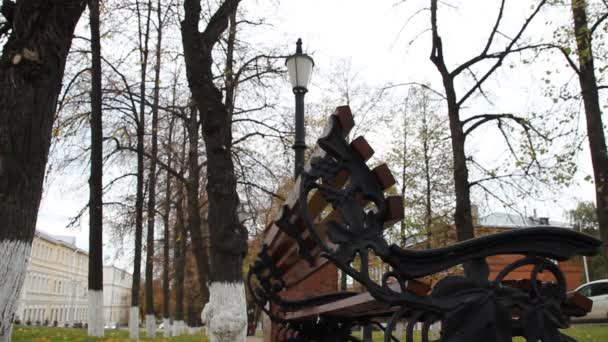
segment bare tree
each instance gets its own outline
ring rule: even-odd
[[[165,196],[163,205],[164,209],[162,214],[163,218],[164,233],[163,236],[163,263],[162,272],[163,300],[163,316],[164,336],[167,337],[171,336],[170,311],[170,287],[169,278],[170,266],[171,232],[170,223],[172,207],[172,177],[169,171],[165,171]],[[170,121],[169,127],[168,140],[165,146],[167,157],[167,164],[170,169],[173,163],[172,149],[173,141],[173,132],[175,124],[175,120],[173,117]]]
[[[103,229],[103,184],[102,180],[103,174],[103,141],[102,108],[101,55],[99,5],[99,0],[89,0],[92,62],[91,97],[91,168],[89,184],[90,191],[89,210],[89,234],[88,303],[88,336],[102,337],[104,333],[103,269],[102,235]]]
[[[155,71],[153,95],[151,133],[151,147],[150,156],[147,213],[147,221],[146,266],[146,277],[145,281],[146,293],[146,322],[147,336],[156,336],[156,319],[153,304],[153,278],[154,276],[153,261],[155,249],[155,242],[154,238],[155,232],[157,167],[158,149],[159,109],[160,91],[160,77],[162,58],[163,21],[161,4],[159,0],[156,5],[157,22],[156,37],[155,65],[154,70]]]
[[[196,104],[199,110],[203,136],[207,153],[207,189],[209,204],[208,218],[212,253],[211,258],[209,278],[210,297],[203,314],[209,328],[208,332],[214,341],[245,341],[246,303],[245,292],[242,276],[242,262],[247,250],[247,231],[239,221],[238,215],[239,203],[237,184],[231,152],[232,138],[232,118],[224,103],[221,90],[215,86],[213,72],[213,49],[228,26],[230,17],[237,9],[240,0],[224,0],[210,18],[203,32],[198,30],[201,11],[200,1],[186,0],[184,4],[184,19],[182,23],[182,37],[188,80]]]
[[[532,21],[546,3],[546,0],[542,0],[532,7],[532,13],[526,19],[514,35],[508,39],[504,47],[495,52],[491,52],[497,36],[504,35],[500,31],[500,26],[503,16],[505,1],[501,1],[495,23],[481,52],[467,61],[449,70],[445,60],[445,53],[439,32],[438,9],[438,0],[430,0],[432,42],[431,59],[441,76],[444,89],[451,136],[453,159],[453,172],[455,189],[456,205],[454,217],[458,240],[462,241],[474,237],[471,209],[470,188],[472,183],[469,179],[469,171],[465,149],[465,141],[468,134],[478,127],[489,122],[496,122],[500,125],[507,121],[511,121],[520,126],[526,133],[534,133],[533,129],[529,127],[527,121],[510,113],[488,114],[476,115],[463,120],[461,116],[461,108],[473,95],[479,92],[483,94],[482,86],[495,71],[500,67],[507,56],[514,53],[536,48],[532,45],[519,45],[522,36]],[[474,79],[474,84],[465,90],[463,95],[458,96],[456,92],[455,83],[456,78],[467,72]],[[481,64],[490,66],[474,73],[473,67]],[[464,125],[470,125],[467,129]]]
[[[403,123],[395,126],[398,130],[397,140],[389,154],[389,159],[398,170],[401,195],[404,199],[404,204],[408,214],[401,224],[399,234],[401,244],[406,245],[406,238],[412,238],[413,242],[419,242],[425,239],[430,249],[432,232],[436,226],[444,226],[450,223],[449,215],[453,213],[453,183],[450,179],[452,172],[450,145],[446,118],[440,114],[438,105],[443,99],[424,87],[411,86],[396,117]]]
[[[143,228],[144,178],[144,137],[145,115],[145,102],[141,100],[139,111],[139,115],[136,119],[137,131],[137,179],[135,205],[135,230],[134,265],[129,322],[129,338],[135,340],[139,339],[139,291],[141,279],[141,256]],[[147,8],[145,22],[142,33],[142,17],[139,5],[139,1],[136,0],[139,36],[141,78],[140,81],[140,97],[145,99],[146,89],[146,74],[148,63],[148,49],[151,15],[151,0],[147,1]]]
[[[0,268],[3,272],[0,290],[0,341],[10,341],[10,327],[20,294],[34,234],[51,137],[53,121],[63,77],[67,55],[70,48],[75,27],[84,9],[85,2],[80,0],[53,1],[41,6],[39,1],[23,0],[17,2],[3,0],[0,12],[6,21],[0,26],[0,41],[4,41],[0,63],[0,224]]]
[[[187,235],[184,228],[184,219],[183,202],[184,198],[183,193],[183,188],[180,184],[178,191],[176,209],[176,218],[174,228],[174,263],[173,265],[175,274],[174,278],[175,298],[174,323],[173,336],[180,336],[184,331],[184,280],[186,261],[185,257],[186,251],[186,247]]]

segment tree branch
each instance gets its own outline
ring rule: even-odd
[[[591,26],[589,36],[592,37],[592,36],[595,31],[599,26],[602,22],[608,18],[608,12],[606,12],[598,18],[598,20]]]
[[[270,190],[266,189],[263,187],[257,184],[245,181],[238,181],[237,183],[241,185],[253,187],[258,189],[262,191],[267,194],[271,195],[271,196],[280,200],[281,201],[285,201],[285,198],[277,194]]]
[[[515,49],[513,48],[520,38],[535,16],[539,13],[540,9],[544,6],[547,0],[542,0],[531,15],[526,20],[518,32],[502,52],[488,55],[478,61],[475,57],[473,62],[470,61],[455,69],[450,75],[455,76],[455,72],[464,66],[466,68],[484,59],[490,58],[494,58],[498,60],[494,64],[480,79],[458,102],[459,106],[463,104],[489,77],[497,68],[501,66],[505,57],[511,53],[539,47],[533,45]]]
[[[179,172],[165,164],[163,161],[158,158],[155,158],[144,150],[143,155],[152,161],[153,157],[158,165],[173,176],[185,184],[187,181],[185,177]],[[117,138],[113,137],[105,137],[104,140],[111,140],[115,142],[117,150],[132,151],[130,152],[138,153],[137,148],[129,146],[122,146],[120,142]]]
[[[452,71],[451,74],[454,78],[456,76],[465,70],[468,69],[476,63],[487,58],[488,56],[488,52],[493,42],[494,36],[498,32],[498,28],[503,17],[505,2],[505,0],[502,0],[498,14],[493,28],[488,39],[484,48],[480,54],[466,62],[461,65]]]

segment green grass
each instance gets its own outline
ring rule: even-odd
[[[562,331],[575,339],[579,342],[608,342],[608,324],[579,324]],[[383,342],[384,340],[383,335],[379,332],[374,332],[373,337],[373,342]],[[420,335],[415,333],[414,342],[420,342],[421,340]],[[512,341],[520,342],[524,342],[524,338],[517,338]],[[360,337],[360,334],[355,333],[354,336]],[[405,337],[402,337],[402,341],[405,341]]]
[[[106,330],[106,336],[103,338],[96,338],[86,337],[86,329],[56,328],[36,327],[16,326],[13,331],[13,342],[50,342],[61,341],[104,342],[120,342],[129,341],[128,336],[128,331],[124,330]],[[608,341],[608,324],[591,324],[587,325],[576,325],[571,328],[563,331],[567,334],[573,337],[579,342],[604,342]],[[202,332],[192,335],[186,335],[178,337],[164,338],[159,333],[157,338],[153,339],[144,338],[145,334],[142,330],[140,341],[196,342],[207,342],[207,339]],[[382,342],[383,338],[379,332],[374,332],[373,342]],[[421,342],[419,335],[416,335],[414,341]],[[515,339],[516,342],[525,341],[522,339]]]
[[[13,328],[12,342],[45,342],[68,341],[93,342],[117,342],[130,341],[128,338],[128,330],[106,330],[104,338],[98,338],[88,337],[86,329],[60,328],[37,327],[17,326]],[[201,331],[193,335],[187,335],[176,337],[166,338],[162,337],[162,332],[158,334],[155,339],[150,339],[145,337],[145,332],[140,333],[141,341],[157,341],[180,342],[207,342],[207,339]]]
[[[575,339],[580,342],[603,342],[608,341],[608,324],[590,324],[586,325],[580,324],[563,331],[567,334]]]

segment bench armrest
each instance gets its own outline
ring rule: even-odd
[[[594,237],[568,229],[543,226],[545,227],[521,228],[476,238],[442,248],[423,250],[417,250],[403,249],[395,245],[391,245],[387,262],[397,269],[409,278],[417,278],[427,276],[466,262],[495,255],[514,254],[526,255],[550,258],[559,261],[564,261],[576,255],[583,255],[590,256],[596,254],[601,242]]]

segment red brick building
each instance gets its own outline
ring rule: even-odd
[[[547,218],[537,217],[525,217],[517,215],[502,213],[493,213],[474,220],[475,236],[478,237],[513,229],[523,229],[540,226],[550,226],[571,229],[573,228],[564,222],[553,221]],[[573,290],[584,282],[584,271],[582,257],[576,257],[564,262],[559,262],[559,266],[565,276],[568,290]],[[451,244],[456,243],[456,233],[454,225],[450,225],[432,229],[430,242],[427,240],[416,244],[413,248],[420,249],[428,248],[429,245],[434,248]],[[486,258],[490,267],[490,279],[493,279],[504,267],[522,257],[521,255],[503,255]],[[532,266],[525,266],[514,271],[506,278],[507,280],[528,279],[532,270]],[[553,279],[550,273],[546,272],[540,275],[541,280],[549,281]],[[457,268],[452,273],[461,272],[461,269]]]

